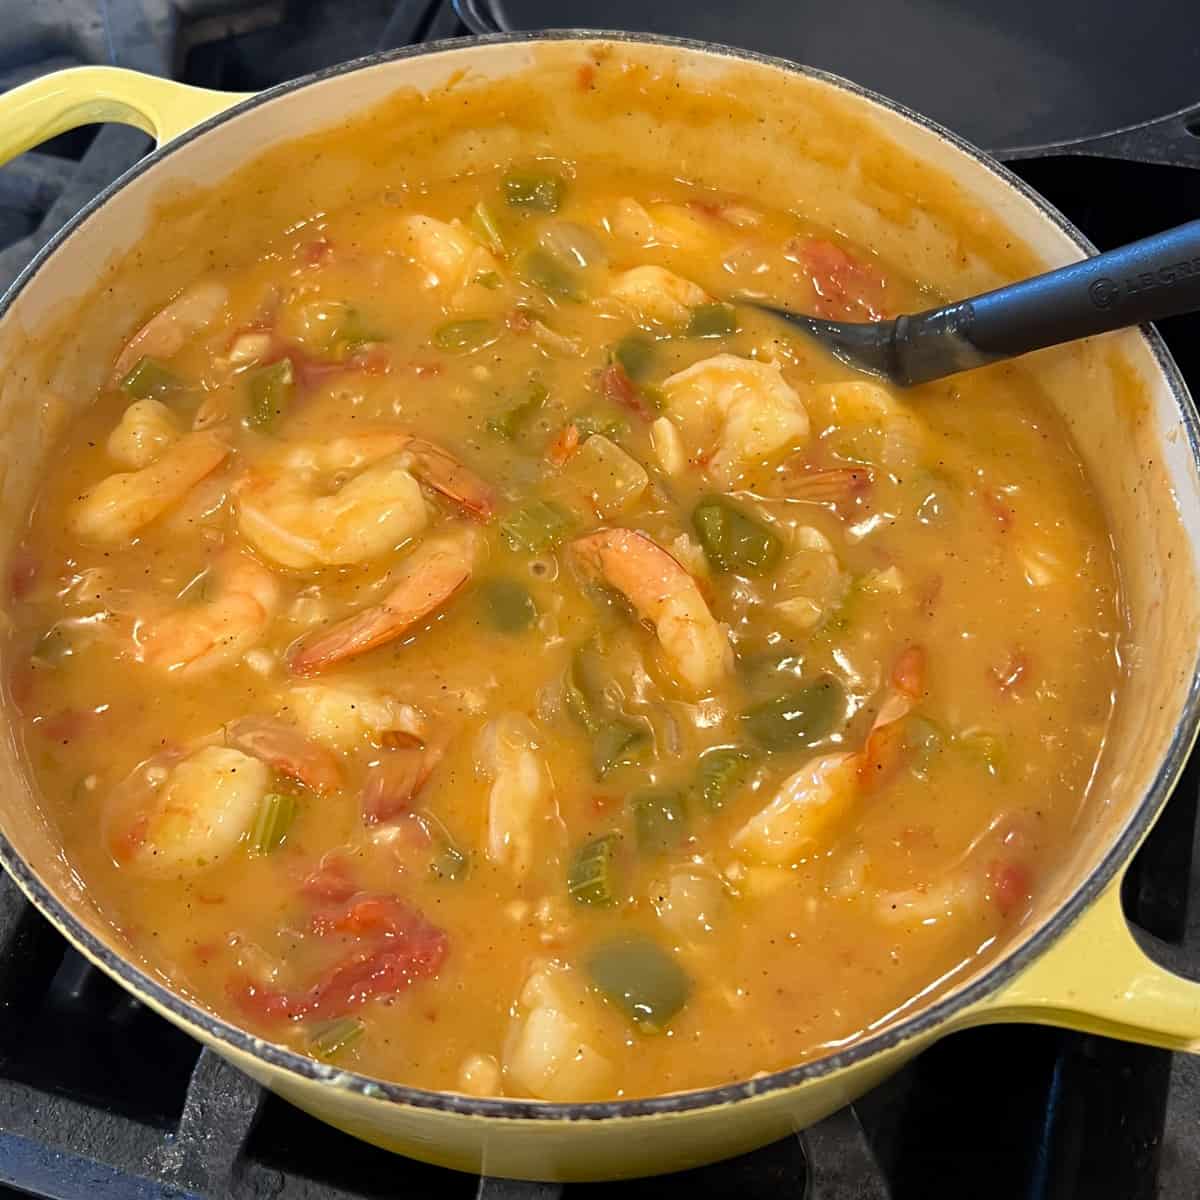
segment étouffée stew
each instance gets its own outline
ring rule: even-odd
[[[586,161],[537,159],[400,192],[381,188],[189,281],[132,335],[49,469],[11,578],[19,653],[10,679],[29,762],[75,870],[135,951],[177,989],[261,1035],[354,1070],[431,1088],[563,1100],[642,1095],[730,1081],[797,1062],[864,1035],[987,954],[1018,926],[1074,826],[1105,735],[1118,677],[1119,593],[1106,525],[1068,436],[1026,367],[1002,367],[902,396],[851,373],[793,332],[730,299],[749,292],[822,315],[869,319],[931,302],[865,248],[752,199]]]

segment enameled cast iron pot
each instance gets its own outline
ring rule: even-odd
[[[471,121],[446,124],[430,142],[446,170],[503,160],[533,144],[639,161],[781,205],[802,196],[806,213],[878,248],[884,258],[951,295],[976,293],[1025,271],[1065,264],[1092,251],[1085,239],[1048,205],[995,162],[925,119],[835,77],[717,46],[626,35],[557,34],[426,45],[335,68],[252,97],[207,92],[109,67],[83,68],[49,76],[0,97],[0,161],[67,128],[108,119],[134,124],[154,135],[160,146],[72,220],[17,281],[0,305],[0,537],[10,550],[56,432],[72,413],[71,396],[88,396],[131,328],[203,264],[204,240],[247,214],[220,209],[220,180],[267,149],[404,93],[394,119],[417,136],[451,106],[475,105]],[[1046,390],[1066,419],[1108,512],[1120,561],[1130,632],[1122,653],[1129,673],[1076,842],[1008,947],[980,967],[916,999],[839,1053],[739,1084],[651,1099],[566,1105],[432,1093],[345,1072],[260,1040],[178,996],[123,944],[73,875],[30,789],[11,733],[0,740],[0,859],[27,896],[85,955],[148,1005],[296,1105],[364,1140],[435,1163],[502,1176],[587,1180],[676,1170],[746,1151],[816,1121],[870,1088],[935,1039],[971,1025],[1014,1020],[1059,1024],[1182,1050],[1200,1050],[1200,986],[1161,970],[1134,942],[1119,905],[1120,876],[1169,794],[1197,733],[1200,675],[1195,545],[1200,544],[1200,431],[1186,388],[1155,332],[1144,329],[1043,353],[1033,363]],[[146,230],[160,200],[190,187],[200,197],[171,242],[174,270],[165,277]],[[185,219],[165,207],[156,226]]]

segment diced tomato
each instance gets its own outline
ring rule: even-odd
[[[553,465],[562,466],[569,460],[579,447],[580,439],[578,427],[573,423],[568,423],[549,444],[545,456]]]
[[[67,744],[78,739],[88,732],[99,716],[95,711],[66,708],[54,714],[34,718],[33,724],[39,733],[52,741]]]
[[[614,362],[602,371],[600,379],[602,393],[607,401],[620,405],[647,421],[654,419],[655,415],[620,363]]]
[[[929,577],[920,590],[918,604],[921,611],[926,617],[933,617],[943,589],[944,581],[942,574],[936,574]]]
[[[985,508],[995,521],[1001,533],[1006,532],[1012,527],[1015,515],[1013,510],[996,490],[989,488],[981,489],[980,496]]]
[[[333,254],[333,244],[323,236],[303,244],[300,251],[302,260],[306,265],[313,266],[323,265],[329,261]]]
[[[1030,870],[1025,864],[1013,861],[992,860],[987,869],[990,898],[1002,916],[1006,917],[1020,906],[1028,903],[1032,896],[1032,879]]]
[[[28,546],[20,545],[14,549],[9,562],[9,589],[12,600],[21,601],[28,596],[36,583],[40,568],[40,560]]]
[[[438,971],[448,950],[448,939],[444,931],[426,920],[419,910],[396,897],[366,897],[356,901],[319,929],[314,918],[314,929],[321,934],[332,931],[358,933],[362,944],[307,989],[292,991],[263,986],[244,977],[233,980],[230,990],[234,1000],[246,1011],[261,1018],[274,1020],[316,1016],[329,1018],[341,1016],[377,996],[393,995]]]
[[[906,648],[899,656],[893,666],[891,677],[892,684],[901,692],[913,699],[919,698],[924,690],[925,681],[926,657],[923,647],[914,644]]]
[[[822,239],[792,239],[787,248],[787,255],[803,268],[817,294],[816,315],[829,319],[858,319],[881,320],[888,313],[885,301],[886,281],[877,268],[857,260],[835,243]]]
[[[1010,653],[1004,663],[992,669],[991,674],[999,690],[1003,693],[1008,693],[1017,688],[1030,672],[1031,664],[1028,655],[1022,651],[1017,650]]]
[[[340,857],[327,855],[313,872],[308,875],[301,884],[300,890],[307,897],[318,900],[326,900],[334,902],[348,900],[358,889],[350,877],[348,864]]]

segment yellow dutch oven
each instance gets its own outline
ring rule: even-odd
[[[800,197],[806,214],[876,248],[895,267],[951,295],[971,294],[1090,253],[1092,248],[1060,215],[994,161],[917,115],[839,79],[783,62],[703,44],[637,36],[556,34],[428,45],[347,65],[252,96],[226,95],[98,66],[53,74],[0,97],[0,160],[71,127],[113,119],[152,133],[160,146],[70,222],[12,287],[0,309],[0,538],[12,542],[74,397],[88,397],[130,329],[218,251],[231,227],[272,229],[319,206],[302,170],[282,178],[266,164],[257,190],[230,192],[222,181],[260,156],[302,135],[338,162],[345,197],[384,162],[401,171],[406,149],[419,145],[426,169],[449,172],[549,149],[666,166],[677,175],[781,204]],[[1121,874],[1170,793],[1195,738],[1200,696],[1196,546],[1200,544],[1200,430],[1184,384],[1156,334],[1147,328],[1041,353],[1034,363],[1048,393],[1066,419],[1106,506],[1122,568],[1129,633],[1123,653],[1128,675],[1075,843],[1009,945],[950,986],[935,985],[837,1053],[734,1085],[648,1099],[569,1105],[432,1093],[337,1070],[256,1038],[182,998],[132,952],[90,902],[31,791],[12,736],[0,739],[0,859],[29,898],[85,955],[140,999],[292,1103],[364,1140],[438,1164],[503,1176],[571,1180],[622,1177],[682,1169],[746,1151],[810,1124],[862,1094],[937,1038],[972,1025],[1017,1021],[1056,1024],[1186,1051],[1200,1050],[1200,986],[1159,968],[1134,942],[1119,903]],[[354,117],[353,147],[338,129]]]

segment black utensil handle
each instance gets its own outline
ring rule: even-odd
[[[1108,158],[1132,162],[1200,169],[1200,104],[1195,104],[1154,119],[1108,133],[1062,142],[992,151],[995,156],[1006,162],[1048,157],[1077,156]]]
[[[1197,220],[1055,271],[952,305],[896,321],[896,354],[906,382],[917,383],[947,374],[948,358],[953,357],[961,369],[1114,330],[1200,309],[1200,224]]]

